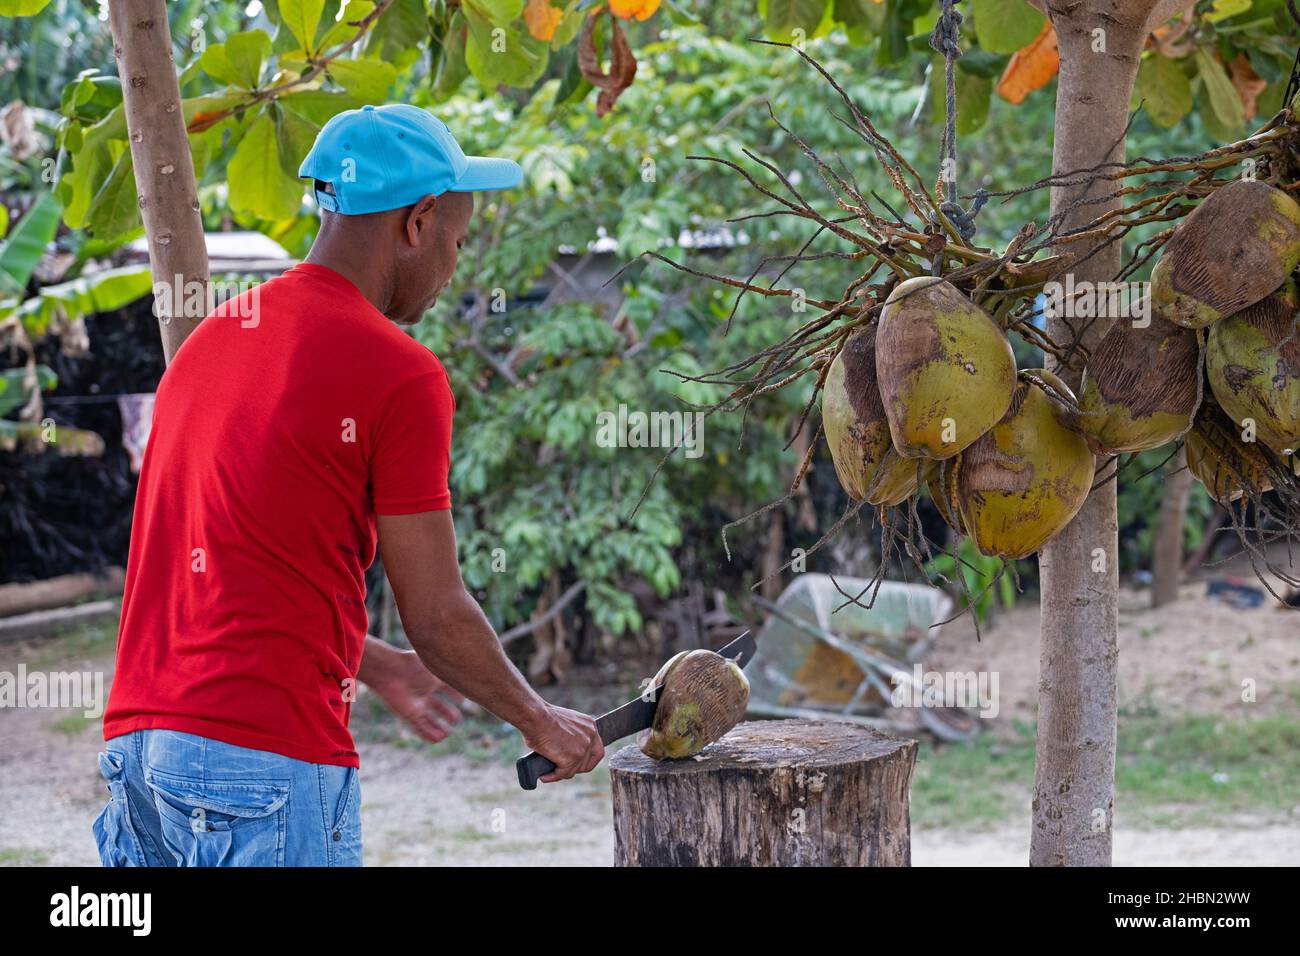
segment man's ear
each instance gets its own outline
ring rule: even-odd
[[[437,196],[431,194],[423,197],[409,208],[404,224],[405,236],[408,243],[412,246],[417,246],[428,239],[432,232],[434,213],[437,200]]]

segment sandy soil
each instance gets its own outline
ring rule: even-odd
[[[1238,610],[1205,597],[1205,583],[1185,584],[1177,601],[1158,610],[1149,609],[1147,591],[1122,590],[1120,598],[1119,641],[1119,705],[1121,712],[1154,712],[1163,714],[1206,713],[1252,717],[1281,712],[1296,713],[1300,701],[1300,612],[1283,609],[1271,601],[1254,610]],[[1032,719],[1036,716],[1039,667],[1039,607],[1028,603],[996,617],[977,643],[974,626],[966,616],[946,626],[926,663],[933,670],[985,670],[999,674],[1000,711],[997,722],[1004,730],[1014,718]],[[1246,682],[1253,682],[1254,702],[1242,700]]]
[[[504,761],[481,761],[393,743],[361,743],[365,858],[368,865],[609,865],[613,852],[608,779],[603,767],[587,778],[525,794],[517,788],[512,767]],[[1271,712],[1297,708],[1295,693],[1300,684],[1300,620],[1270,608],[1241,612],[1201,598],[1205,585],[1188,585],[1180,602],[1157,613],[1142,609],[1142,594],[1125,591],[1121,619],[1121,705],[1170,712]],[[60,710],[1,709],[0,714],[0,863],[94,865],[97,861],[89,826],[104,797],[94,758],[101,745],[98,723]],[[1184,828],[1155,831],[1125,827],[1121,813],[1115,834],[1116,864],[1291,865],[1300,853],[1300,827],[1245,818],[1219,828]],[[976,645],[969,623],[950,624],[929,662],[930,666],[999,671],[1003,727],[1015,716],[1033,718],[1038,671],[1037,608],[1025,607],[1000,617]],[[916,865],[1021,865],[1027,857],[1028,822],[977,833],[920,829],[913,834]],[[57,641],[0,646],[0,671],[14,671],[19,662],[54,670],[112,669],[111,652],[97,650],[89,660],[61,654]],[[1241,702],[1241,681],[1257,681],[1257,703]]]

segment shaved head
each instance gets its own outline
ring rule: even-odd
[[[465,241],[474,206],[473,193],[447,192],[440,195],[428,195],[408,207],[361,215],[346,215],[322,210],[320,231],[306,260],[333,269],[351,280],[381,312],[398,324],[411,324],[419,320],[449,283]]]

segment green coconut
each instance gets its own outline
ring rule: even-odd
[[[1199,348],[1196,333],[1152,313],[1149,325],[1140,329],[1126,322],[1116,323],[1093,349],[1083,376],[1075,425],[1096,454],[1114,454],[1141,451],[1159,447],[1183,435],[1191,427],[1200,397],[1197,389]]]
[[[1206,488],[1213,499],[1224,503],[1239,499],[1249,490],[1253,494],[1271,490],[1272,484],[1268,476],[1269,462],[1257,443],[1243,441],[1239,430],[1223,411],[1210,401],[1204,401],[1195,422],[1184,439],[1187,468]]]
[[[947,281],[932,277],[916,277],[900,283],[890,294],[882,311],[875,344],[877,380],[894,447],[907,458],[951,459],[995,425],[1007,410],[1016,384],[1015,358],[1005,334],[987,314]]]
[[[1021,375],[1009,408],[999,423],[960,454],[955,466],[955,499],[967,534],[983,554],[1013,559],[1031,555],[1068,524],[1084,504],[1094,479],[1094,457],[1083,437],[1069,427],[1068,405],[1029,380],[1031,375],[1046,383],[1072,404],[1075,398],[1068,387],[1051,372],[1032,370]]]
[[[642,752],[655,759],[681,759],[693,756],[709,744],[721,738],[744,717],[749,697],[749,682],[738,664],[712,651],[700,649],[678,654],[660,670],[664,683],[658,695],[658,703],[650,733],[641,744]]]
[[[1221,187],[1204,199],[1174,232],[1152,274],[1152,302],[1155,309],[1175,323],[1190,328],[1205,327],[1257,303],[1279,287],[1300,262],[1300,205],[1286,193],[1262,182],[1238,180]]]
[[[893,448],[888,421],[876,382],[875,326],[856,333],[848,339],[832,363],[822,390],[822,409],[823,425],[835,470],[842,486],[851,497],[875,505],[896,505],[915,492],[918,481],[916,463],[903,457]]]
[[[1206,374],[1213,393],[1223,411],[1236,423],[1254,422],[1257,440],[1283,455],[1300,447],[1300,315],[1300,293],[1294,280],[1288,280],[1275,294],[1212,327],[1207,342]]]

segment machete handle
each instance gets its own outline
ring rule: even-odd
[[[557,765],[546,757],[536,752],[531,752],[518,760],[516,765],[520,786],[525,790],[531,791],[536,789],[539,778],[555,770]]]

